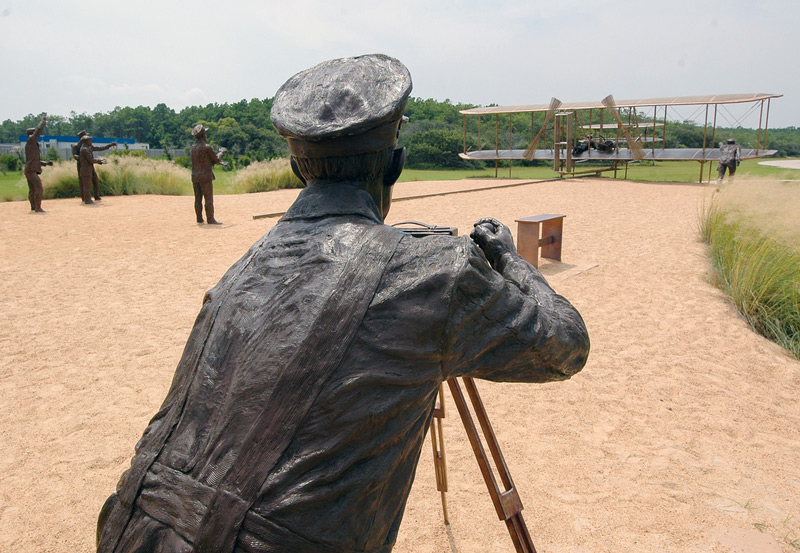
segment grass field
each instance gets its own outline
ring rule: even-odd
[[[692,161],[675,161],[671,162],[657,162],[648,165],[632,164],[627,168],[627,177],[624,167],[617,171],[617,178],[626,178],[630,180],[662,182],[698,182],[700,175],[700,163]],[[399,182],[441,180],[456,180],[468,178],[495,178],[494,167],[481,170],[425,170],[405,169],[401,175]],[[737,173],[738,176],[749,178],[751,177],[766,178],[773,180],[800,180],[800,170],[788,169],[759,165],[757,159],[743,161]],[[558,176],[550,167],[531,167],[514,166],[497,169],[497,178],[532,179],[554,178]],[[703,181],[708,182],[710,166],[711,169],[711,180],[715,182],[717,175],[717,163],[706,163],[703,172]],[[601,173],[604,177],[613,178],[613,171]]]
[[[700,163],[691,161],[677,162],[657,162],[652,165],[633,164],[628,167],[627,176],[624,169],[617,171],[617,177],[641,181],[676,182],[697,182],[700,175]],[[481,170],[428,170],[406,169],[401,175],[399,182],[442,180],[458,180],[468,178],[495,178],[494,167]],[[746,160],[741,165],[736,175],[743,178],[763,178],[773,180],[800,180],[800,170],[788,169],[759,165],[757,160]],[[4,175],[0,173],[0,201],[11,201],[26,200],[28,191],[25,177],[20,172],[10,172]],[[542,179],[558,177],[550,167],[530,167],[512,166],[512,168],[498,168],[497,173],[498,178],[531,179]],[[241,193],[234,185],[236,172],[223,170],[219,167],[215,167],[215,194],[228,194]],[[704,165],[703,180],[708,181],[710,166],[712,182],[716,179],[716,163]],[[191,188],[187,186],[183,192],[188,195],[192,194]],[[604,177],[613,178],[613,172],[605,172]]]
[[[5,174],[0,173],[0,201],[8,201],[27,200],[28,189],[25,177],[19,172],[9,172]]]

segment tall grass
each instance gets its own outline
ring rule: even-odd
[[[800,220],[796,215],[796,208],[800,203],[800,186],[782,184],[778,182],[750,181],[727,186],[712,201],[701,217],[700,231],[703,238],[709,245],[717,285],[730,296],[737,308],[754,330],[784,347],[800,360],[800,243],[795,238],[800,235]]]
[[[253,163],[245,168],[238,171],[235,178],[233,187],[236,191],[248,193],[271,191],[283,188],[302,188],[303,184],[293,173],[288,159],[283,158]]]
[[[168,161],[128,156],[109,156],[107,164],[95,166],[100,184],[100,195],[122,195],[145,194],[182,195],[191,192],[191,174],[189,170]],[[63,198],[80,196],[76,163],[69,162],[59,162],[42,174],[45,198]]]

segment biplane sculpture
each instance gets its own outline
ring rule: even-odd
[[[494,161],[496,168],[499,161],[529,160],[553,160],[553,170],[562,175],[572,175],[613,170],[615,174],[620,165],[644,160],[671,161],[691,160],[700,162],[700,182],[703,177],[704,163],[720,160],[720,151],[717,146],[716,128],[718,107],[725,104],[752,104],[748,113],[760,108],[756,147],[742,147],[741,160],[772,156],[777,152],[766,148],[770,101],[783,95],[759,93],[656,98],[616,101],[610,95],[599,102],[585,102],[563,103],[554,97],[549,104],[481,107],[461,111],[464,117],[464,150],[460,157],[466,160]],[[666,148],[666,132],[669,108],[676,106],[698,106],[705,109],[702,148]],[[467,150],[467,116],[477,116],[477,143],[481,146],[481,116],[494,116],[494,149]],[[530,112],[530,142],[526,148],[513,149],[514,139],[513,116]],[[508,115],[508,130],[504,127],[502,140],[508,148],[501,148],[500,115]],[[534,115],[543,112],[543,119],[535,126]],[[582,171],[582,164],[593,166]]]

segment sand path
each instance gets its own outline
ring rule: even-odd
[[[699,211],[711,192],[704,186],[579,179],[395,203],[388,223],[412,219],[459,227],[464,234],[478,217],[492,215],[512,225],[515,218],[541,213],[566,213],[563,263],[542,262],[543,273],[583,314],[592,338],[592,352],[585,370],[569,382],[541,385],[478,383],[524,504],[526,520],[540,553],[639,552],[791,553],[800,543],[800,364],[775,345],[754,334],[708,280],[708,261],[696,230]],[[217,212],[224,225],[215,229],[193,224],[192,197],[108,197],[97,207],[84,207],[74,199],[44,201],[45,215],[30,214],[23,202],[0,204],[0,402],[0,550],[45,553],[93,551],[96,514],[130,460],[135,442],[162,401],[204,294],[275,220],[252,220],[252,214],[286,209],[297,191],[217,197]],[[498,522],[450,398],[445,426],[450,482],[450,528],[443,526],[429,447],[424,449],[395,553],[514,551],[503,523]],[[400,183],[395,193],[402,196],[455,188],[466,183]]]
[[[759,162],[760,165],[764,165],[777,167],[789,169],[800,169],[800,160],[772,160],[770,161],[763,161]]]

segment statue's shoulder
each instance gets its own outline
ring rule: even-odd
[[[424,266],[433,273],[446,272],[459,273],[468,262],[471,252],[470,244],[472,243],[468,236],[434,235],[419,237],[404,235],[398,247],[398,263],[407,263],[412,259]]]

